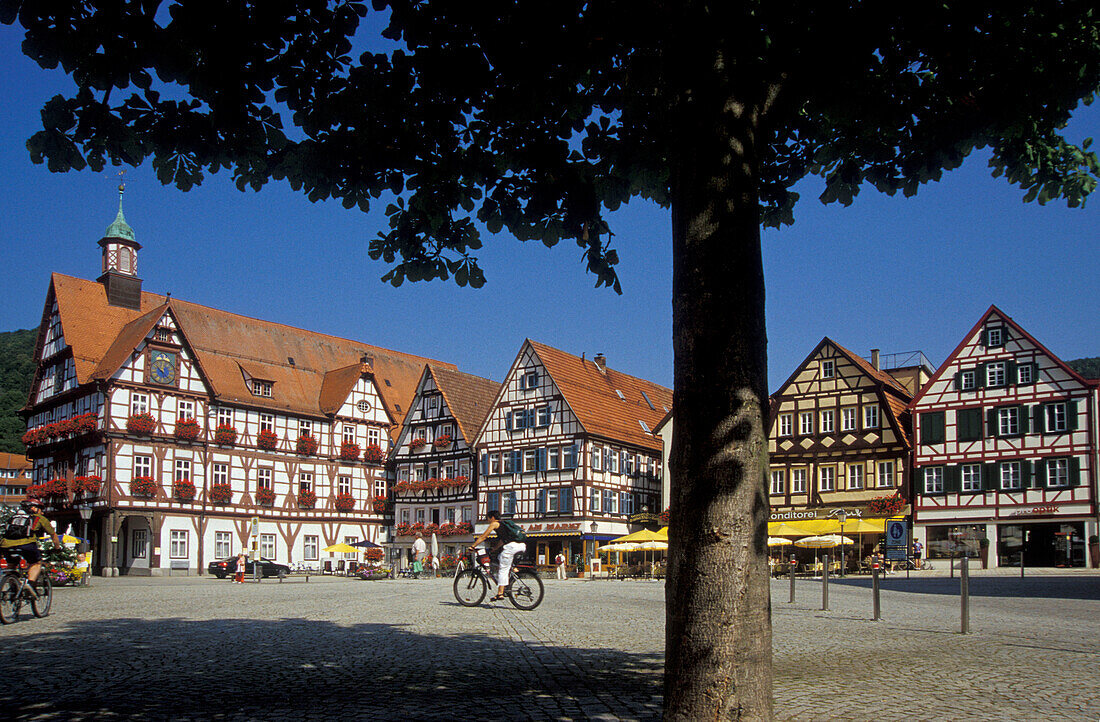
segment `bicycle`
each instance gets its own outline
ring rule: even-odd
[[[43,567],[35,584],[38,588],[37,597],[26,594],[31,591],[30,582],[25,573],[18,565],[9,565],[9,569],[0,580],[0,624],[11,624],[17,622],[23,605],[29,601],[33,615],[39,618],[45,617],[49,614],[52,603],[52,583],[47,569]]]
[[[467,568],[464,557],[462,566],[456,570],[453,584],[454,594],[458,602],[464,606],[471,607],[481,604],[489,590],[496,587],[496,582],[490,576],[490,555],[472,551],[468,553],[470,561]],[[544,594],[544,586],[534,566],[518,557],[510,570],[509,581],[505,594],[513,606],[521,610],[527,611],[535,609],[542,601]]]

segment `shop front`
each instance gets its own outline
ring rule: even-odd
[[[590,559],[597,558],[597,548],[613,539],[626,533],[625,525],[616,524],[614,529],[607,529],[610,525],[606,523],[577,521],[564,522],[520,523],[527,536],[528,552],[534,562],[545,571],[551,571],[558,552],[565,554],[569,576],[579,576],[589,571]]]

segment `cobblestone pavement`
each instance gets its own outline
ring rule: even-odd
[[[548,581],[544,605],[529,613],[499,603],[470,609],[456,605],[447,579],[364,581],[327,577],[236,585],[206,577],[94,579],[91,588],[58,589],[52,616],[1,627],[0,718],[46,720],[141,719],[158,720],[417,720],[485,717],[512,720],[652,720],[660,717],[663,652],[663,583],[648,581]],[[992,576],[971,578],[971,635],[961,636],[957,578],[892,576],[883,582],[882,621],[872,622],[868,578],[831,582],[829,612],[821,611],[821,582],[798,579],[795,604],[788,603],[789,582],[773,581],[776,718],[783,720],[981,719],[996,720],[1100,720],[1100,575],[1071,574],[1055,576]]]

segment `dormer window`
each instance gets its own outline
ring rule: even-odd
[[[256,379],[252,379],[252,392],[254,396],[272,397],[273,382]]]

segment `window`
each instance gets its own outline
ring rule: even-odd
[[[177,404],[177,419],[195,419],[195,407],[194,402],[181,400]]]
[[[894,461],[888,461],[886,462],[879,462],[878,467],[878,488],[890,488],[894,486]]]
[[[415,515],[416,519],[416,523],[423,524],[425,523],[426,513],[424,509],[417,509]]]
[[[342,439],[343,443],[354,443],[356,439],[356,426],[351,424],[342,424]]]
[[[835,491],[835,467],[821,467],[819,470],[819,490],[824,492],[827,491]]]
[[[234,422],[233,413],[233,409],[219,408],[217,411],[217,426],[233,426]]]
[[[1064,487],[1069,486],[1070,482],[1069,473],[1070,466],[1068,458],[1057,458],[1046,460],[1046,485],[1049,487]]]
[[[973,370],[965,370],[956,375],[956,386],[957,390],[972,390],[976,388],[976,372]]]
[[[1063,402],[1044,405],[1044,430],[1047,432],[1062,432],[1067,430],[1067,405]]]
[[[439,397],[433,395],[428,398],[428,406],[429,410],[434,411],[439,408]]]
[[[1031,364],[1020,364],[1016,366],[1017,384],[1020,385],[1029,385],[1035,382],[1035,367]]]
[[[368,427],[367,432],[367,441],[368,445],[374,445],[381,446],[381,435],[380,430],[376,427]]]
[[[986,328],[986,341],[985,345],[988,347],[999,347],[1004,345],[1004,331],[1002,327],[998,326],[994,326]]]
[[[835,411],[831,410],[823,410],[820,414],[820,433],[834,433],[834,427]]]
[[[809,435],[813,434],[813,412],[802,412],[800,415],[800,434],[805,435]]]
[[[569,446],[563,447],[562,469],[566,470],[575,469],[577,465],[578,446],[575,444]]]
[[[791,436],[793,432],[792,429],[792,415],[788,413],[779,415],[779,436]]]
[[[620,495],[620,513],[628,516],[634,514],[634,498],[632,494],[628,492],[622,492]]]
[[[358,411],[363,414],[367,414],[371,411],[372,406],[370,402],[366,400],[359,400],[356,405]]]
[[[572,514],[572,488],[569,487],[545,489],[545,512],[549,514]],[[540,503],[541,501],[541,492],[540,494]]]
[[[501,473],[501,455],[497,453],[489,454],[489,473],[493,475],[497,475]]]
[[[400,515],[401,519],[401,523],[406,524],[410,524],[410,510],[406,508],[401,510],[401,514]]]
[[[134,455],[134,466],[133,477],[152,477],[152,457],[143,455]]]
[[[546,467],[548,470],[555,471],[560,468],[560,449],[557,447],[552,447],[547,449],[547,463]]]
[[[539,376],[537,371],[531,370],[533,371],[527,371],[521,376],[520,383],[520,389],[533,389],[538,386]]]
[[[506,515],[514,515],[516,512],[516,495],[514,491],[503,492],[503,508],[502,512]]]
[[[528,449],[523,451],[523,473],[529,473],[537,470],[537,449]]]
[[[182,459],[176,459],[175,464],[175,480],[186,480],[190,481],[191,477],[191,469],[192,463],[190,460]]]
[[[259,427],[261,431],[267,430],[268,431],[274,431],[274,415],[262,413],[259,416]]]
[[[338,494],[350,494],[352,489],[351,480],[350,476],[342,475],[338,477],[337,490]]]
[[[273,534],[266,533],[260,535],[260,553],[262,558],[272,559],[276,556],[275,547],[275,535]]]
[[[550,426],[551,420],[551,410],[549,405],[545,405],[537,408],[537,427],[546,427]]]
[[[842,418],[841,422],[843,431],[852,431],[857,429],[857,409],[854,407],[851,407],[842,409]]]
[[[609,450],[609,464],[606,466],[611,473],[619,473],[619,460],[620,462],[619,454],[613,450]]]
[[[863,407],[864,413],[864,428],[879,428],[879,409],[877,405],[871,404]]]
[[[961,492],[978,492],[982,490],[981,464],[964,464],[960,468]]]
[[[945,412],[940,411],[938,412],[928,412],[919,414],[919,424],[922,444],[936,444],[945,442]]]
[[[939,494],[944,492],[944,468],[940,466],[928,467],[924,469],[924,494]]]
[[[144,559],[148,557],[147,536],[147,530],[143,529],[137,529],[133,531],[131,551],[131,556],[136,559]]]
[[[784,470],[773,470],[771,473],[771,482],[770,493],[773,495],[784,495],[786,491],[786,475]]]
[[[253,395],[265,397],[272,397],[272,382],[253,379],[252,382],[252,391]]]
[[[847,472],[848,480],[847,485],[849,490],[856,490],[863,489],[864,485],[864,466],[861,464],[852,464],[847,467]]]
[[[997,409],[997,422],[998,436],[1014,436],[1020,434],[1020,408],[1015,406],[1010,407],[1004,407]]]
[[[374,484],[374,496],[377,498],[383,498],[387,495],[386,482],[384,478],[376,478]]]
[[[169,557],[175,559],[186,559],[188,556],[188,530],[170,530],[170,540]]]
[[[315,561],[319,559],[319,537],[315,535],[305,535],[303,539],[303,557],[305,561]]]
[[[215,534],[215,559],[224,559],[230,557],[232,553],[231,544],[231,536],[230,532],[218,531]]]
[[[791,489],[792,493],[805,493],[806,489],[806,469],[793,469],[791,472]]]
[[[313,473],[309,472],[301,472],[299,475],[299,492],[313,491]]]
[[[974,441],[982,438],[982,418],[981,409],[977,408],[970,408],[956,410],[956,437],[958,441]]]
[[[1006,383],[1006,364],[1003,362],[991,362],[986,365],[986,387],[993,387],[1004,386]]]
[[[601,448],[597,446],[593,446],[591,453],[591,465],[593,470],[598,471],[602,469],[602,452]]]
[[[616,501],[618,496],[609,490],[603,490],[603,511],[605,514],[610,513],[616,513],[617,507]]]
[[[624,454],[623,469],[622,468],[624,474],[633,475],[635,468],[635,454]]]
[[[821,378],[826,379],[834,378],[835,374],[835,361],[830,359],[831,360],[822,360],[821,365]]]
[[[149,413],[148,398],[147,394],[136,393],[131,394],[131,415],[145,413]]]
[[[1000,488],[1003,490],[1018,490],[1022,488],[1022,483],[1021,464],[1016,460],[1011,462],[1002,462],[1000,468]]]
[[[257,489],[273,489],[273,469],[269,468],[259,468],[257,471]]]
[[[473,506],[463,506],[462,509],[462,521],[466,523],[472,523],[473,519]]]
[[[298,435],[300,436],[307,435],[312,436],[313,425],[311,420],[300,419],[298,422]]]
[[[599,490],[595,488],[591,488],[590,493],[590,512],[599,512],[601,509],[600,498],[601,500],[601,494]]]

